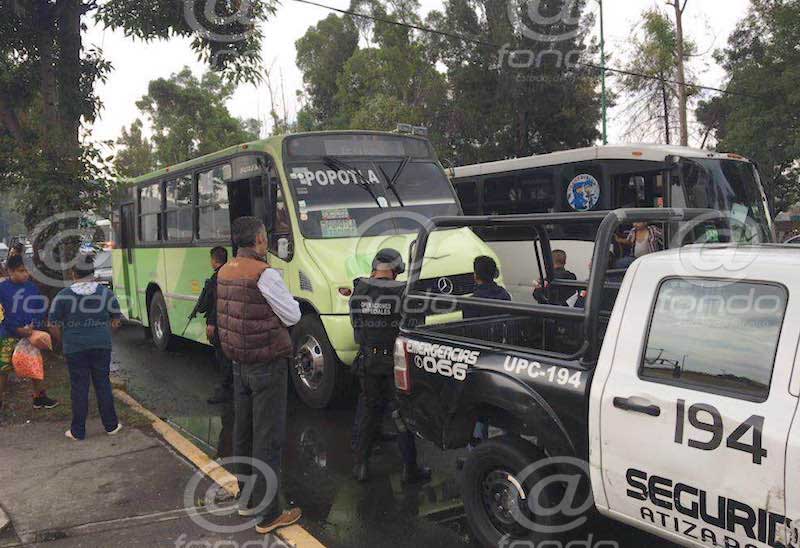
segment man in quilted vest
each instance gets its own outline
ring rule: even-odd
[[[288,329],[302,318],[299,305],[287,288],[280,274],[265,261],[268,240],[264,224],[256,217],[241,217],[234,222],[232,228],[234,244],[238,249],[237,256],[219,270],[217,282],[217,331],[223,352],[233,362],[235,419],[234,430],[234,455],[239,458],[251,458],[252,466],[239,471],[252,477],[253,483],[244,487],[239,502],[239,515],[258,517],[256,532],[265,534],[298,521],[302,515],[299,507],[283,511],[280,500],[282,452],[286,437],[286,415],[288,380],[288,360],[294,351]]]

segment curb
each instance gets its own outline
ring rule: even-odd
[[[153,429],[157,432],[179,453],[188,460],[208,477],[232,496],[236,497],[239,492],[238,481],[234,476],[164,421],[143,406],[126,392],[116,387],[113,391],[116,398],[151,421]],[[290,546],[298,548],[326,548],[322,544],[302,527],[298,525],[294,525],[280,529],[275,534]],[[3,512],[0,508],[0,530],[2,530],[2,522]]]

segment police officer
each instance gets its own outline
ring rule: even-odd
[[[360,347],[356,362],[356,373],[359,377],[365,406],[363,415],[357,425],[358,435],[355,441],[355,454],[356,464],[353,471],[355,479],[362,482],[367,480],[369,475],[368,462],[372,448],[379,435],[381,422],[388,407],[395,408],[395,392],[393,374],[393,352],[401,318],[401,304],[405,283],[396,281],[396,277],[406,270],[402,257],[398,251],[388,248],[378,252],[372,263],[372,274],[370,278],[359,278],[354,281],[354,291],[350,301],[350,314],[356,341]],[[431,476],[430,469],[418,466],[416,448],[413,434],[409,432],[396,411],[395,416],[399,433],[397,439],[403,462],[402,482],[407,483],[421,483],[429,480]]]

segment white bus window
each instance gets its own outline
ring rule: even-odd
[[[552,212],[555,205],[552,169],[541,169],[528,171],[513,175],[496,178],[487,178],[484,182],[484,210],[486,214],[497,215],[539,213]]]
[[[477,182],[473,181],[464,181],[456,184],[455,188],[464,213],[466,215],[480,215],[481,211],[478,193]]]

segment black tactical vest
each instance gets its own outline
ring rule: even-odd
[[[406,283],[385,279],[359,278],[354,281],[354,292],[350,299],[350,316],[356,342],[362,347],[392,349],[399,330],[402,307],[402,298]]]

